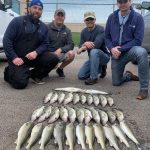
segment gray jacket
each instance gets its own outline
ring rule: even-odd
[[[74,46],[74,44],[72,38],[71,30],[64,25],[60,28],[57,28],[54,24],[53,22],[52,22],[48,24],[49,36],[49,50],[52,52],[54,52],[56,49],[61,48],[63,53],[65,53],[69,51],[69,50],[73,50]]]

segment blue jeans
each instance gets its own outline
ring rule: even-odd
[[[125,67],[128,62],[133,61],[137,61],[138,65],[138,73],[140,84],[140,89],[143,89],[148,90],[149,82],[149,69],[148,56],[147,51],[143,48],[139,46],[135,46],[132,48],[126,53],[118,59],[116,59],[112,57],[111,70],[112,68],[112,83],[114,86],[118,86],[125,82],[127,82],[131,80],[131,78],[129,74],[127,73],[123,74],[124,72]]]
[[[90,77],[92,79],[96,79],[98,78],[98,74],[101,73],[101,67],[102,65],[106,65],[108,62],[110,58],[108,54],[104,53],[102,50],[98,49],[92,49],[90,52],[89,56],[89,60],[86,61],[80,69],[79,74],[78,72],[78,77],[81,81],[82,80],[86,79]]]

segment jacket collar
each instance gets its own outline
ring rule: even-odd
[[[60,31],[59,30],[56,26],[55,27],[54,21],[50,23],[50,27],[54,30]],[[66,27],[67,26],[63,25],[62,24],[61,31],[65,29]]]

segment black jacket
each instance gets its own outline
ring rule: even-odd
[[[63,25],[61,29],[59,29],[55,26],[53,22],[48,24],[49,36],[49,49],[52,53],[53,52],[59,48],[61,48],[62,52],[65,53],[69,51],[69,50],[73,50],[74,46],[74,44],[72,38],[71,30],[64,25]]]

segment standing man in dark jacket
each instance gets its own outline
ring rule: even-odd
[[[39,20],[41,16],[43,8],[43,3],[39,0],[32,0],[30,4],[29,10],[30,14],[26,16],[22,16],[14,18],[10,23],[5,33],[3,41],[4,49],[6,55],[8,59],[8,67],[5,68],[4,75],[4,80],[11,84],[14,88],[18,89],[22,89],[26,87],[28,83],[29,79],[30,76],[34,82],[40,84],[41,84],[45,83],[40,80],[47,76],[50,71],[56,66],[58,62],[58,58],[54,55],[49,52],[45,52],[48,48],[48,30],[45,24]],[[29,67],[33,67],[32,71]]]
[[[86,28],[83,29],[81,33],[80,48],[77,50],[77,54],[79,54],[82,52],[86,51],[88,52],[89,58],[83,65],[80,69],[79,74],[78,72],[78,77],[80,80],[84,80],[87,79],[85,82],[86,85],[91,85],[97,83],[98,79],[98,74],[101,74],[101,76],[99,77],[104,78],[106,75],[106,68],[108,61],[109,63],[110,56],[105,46],[104,37],[104,29],[102,26],[98,25],[95,24],[96,20],[95,13],[93,12],[86,12],[84,15],[84,21],[86,25]]]
[[[119,8],[119,9],[109,16],[106,26],[105,34],[106,40],[106,45],[107,47],[110,51],[112,55],[112,66],[111,64],[112,70],[112,82],[114,86],[118,86],[125,82],[132,80],[135,81],[140,81],[140,90],[137,99],[141,100],[146,98],[148,95],[149,75],[149,71],[148,56],[147,51],[143,48],[141,46],[144,34],[144,22],[142,16],[138,13],[133,10],[131,6],[131,0],[117,0],[117,4]],[[129,61],[137,61],[138,65],[138,71],[139,77],[138,77],[129,71],[126,71],[124,75],[123,73],[126,65]]]
[[[57,55],[59,59],[59,63],[61,63],[58,67],[56,71],[60,78],[64,78],[65,77],[63,69],[68,65],[74,60],[75,54],[73,51],[74,45],[72,38],[71,30],[64,25],[65,15],[65,11],[62,9],[57,9],[55,12],[54,17],[54,21],[49,24],[48,23],[49,35],[49,44],[50,42],[49,50],[52,52],[56,55]]]

